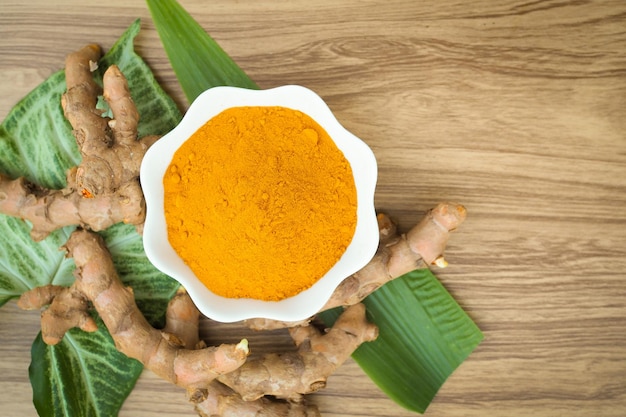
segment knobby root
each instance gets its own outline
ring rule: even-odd
[[[358,303],[346,309],[327,333],[322,332],[314,326],[296,326],[290,329],[290,334],[298,347],[297,351],[280,354],[268,354],[258,359],[249,360],[241,367],[231,373],[220,376],[218,380],[236,391],[246,400],[252,400],[268,395],[297,401],[301,395],[317,391],[326,386],[326,380],[362,343],[373,340],[378,336],[378,328],[365,319],[365,305]]]
[[[0,174],[0,212],[29,221],[32,225],[31,235],[34,240],[42,240],[53,231],[66,226],[75,225],[96,231],[103,230],[114,224],[121,222],[133,224],[140,230],[145,219],[145,203],[139,181],[139,171],[143,156],[156,137],[150,136],[137,140],[138,112],[131,98],[127,82],[117,66],[111,65],[105,73],[103,96],[114,117],[102,117],[102,111],[96,108],[101,89],[95,82],[92,75],[102,51],[97,45],[89,45],[66,57],[66,75],[67,91],[62,97],[63,110],[72,127],[82,158],[81,163],[67,172],[65,189],[53,190],[40,187],[23,178],[12,179]]]
[[[42,315],[42,335],[45,341],[53,344],[59,342],[66,331],[75,326],[95,330],[90,322],[83,317],[89,317],[87,311],[87,301],[93,305],[110,333],[118,350],[130,357],[138,360],[160,377],[186,389],[206,389],[212,380],[241,366],[250,352],[245,339],[237,344],[227,344],[199,349],[187,349],[177,340],[170,337],[170,333],[152,328],[136,305],[132,290],[122,284],[115,269],[110,255],[102,238],[93,232],[77,229],[70,237],[66,245],[68,256],[72,256],[76,264],[75,276],[76,280],[72,286],[60,290],[56,287],[45,289],[35,288],[21,297],[20,306],[33,308],[49,302],[50,306]],[[179,325],[170,323],[170,327]]]

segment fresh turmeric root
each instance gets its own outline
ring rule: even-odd
[[[274,400],[267,397],[262,397],[256,400],[250,401],[243,400],[235,391],[218,382],[214,381],[209,388],[209,395],[205,400],[200,403],[196,404],[195,409],[201,417],[314,417],[322,417],[317,406],[301,402],[295,402]]]
[[[374,340],[378,334],[378,328],[365,319],[365,305],[357,304],[344,311],[331,329],[324,333],[313,326],[298,326],[290,329],[291,336],[298,349],[293,352],[278,354],[266,354],[256,359],[249,360],[236,370],[222,375],[213,381],[205,393],[189,392],[190,399],[195,399],[196,408],[201,415],[214,416],[218,415],[249,416],[265,415],[282,416],[319,416],[316,407],[305,405],[302,395],[317,391],[325,386],[326,380],[363,342]],[[197,314],[191,300],[186,294],[179,294],[170,304],[166,328],[179,340],[185,340],[189,346],[198,346]],[[277,401],[269,397],[288,400]]]
[[[138,360],[162,378],[186,389],[201,415],[264,415],[272,410],[275,416],[318,416],[316,409],[303,403],[301,396],[323,388],[327,379],[352,353],[361,343],[375,339],[378,333],[377,327],[366,320],[364,304],[357,304],[347,309],[327,333],[323,333],[313,326],[292,327],[290,333],[297,347],[295,352],[276,354],[269,353],[255,360],[245,361],[249,351],[245,341],[235,345],[222,345],[218,347],[206,347],[197,339],[199,314],[186,294],[179,294],[171,301],[166,314],[166,326],[162,331],[152,328],[136,306],[131,289],[123,286],[116,273],[110,256],[102,238],[93,232],[76,230],[65,245],[69,255],[74,258],[76,265],[76,281],[73,286],[65,288],[50,286],[38,287],[24,294],[19,301],[20,307],[34,309],[50,304],[42,316],[42,334],[46,343],[58,343],[69,328],[76,326],[89,330],[96,330],[82,324],[87,314],[87,300],[93,305],[111,334],[118,350],[130,357]],[[288,400],[284,401],[271,400],[268,396]],[[58,320],[66,316],[69,320]]]
[[[25,310],[37,310],[49,305],[47,309],[42,312],[41,318],[42,338],[46,344],[54,345],[60,342],[67,331],[75,327],[90,332],[97,330],[97,324],[89,313],[88,299],[74,285],[67,287],[48,285],[36,288],[23,294],[18,301],[18,306]]]
[[[0,212],[27,220],[32,224],[31,235],[34,240],[41,240],[54,230],[71,225],[76,225],[96,231],[103,230],[116,223],[123,222],[141,226],[145,218],[145,203],[139,181],[139,168],[144,154],[157,137],[151,136],[137,140],[138,113],[132,101],[126,80],[116,66],[109,67],[105,73],[103,95],[113,113],[113,118],[102,117],[102,112],[95,107],[101,88],[94,82],[92,73],[101,54],[100,48],[96,45],[90,45],[68,56],[66,62],[66,79],[68,91],[61,97],[64,112],[72,126],[82,158],[81,164],[66,173],[67,185],[63,190],[51,190],[40,187],[23,178],[11,179],[0,174]]]
[[[326,380],[352,353],[363,342],[375,339],[378,328],[365,320],[365,307],[361,304],[354,305],[343,313],[326,335],[312,326],[295,327],[289,331],[298,349],[294,353],[267,354],[256,360],[244,362],[248,352],[246,344],[223,345],[218,348],[206,348],[198,340],[198,313],[188,296],[177,295],[170,303],[166,316],[166,326],[161,332],[149,325],[134,302],[132,290],[123,286],[116,273],[110,256],[101,237],[94,233],[78,229],[71,236],[66,245],[69,256],[73,256],[77,267],[75,284],[68,288],[52,286],[38,287],[24,294],[19,301],[21,308],[38,308],[51,304],[42,316],[42,334],[46,343],[58,343],[69,328],[76,326],[89,330],[96,330],[83,324],[88,314],[86,301],[91,302],[100,315],[121,352],[140,361],[159,376],[188,390],[201,415],[261,415],[292,416],[319,416],[315,408],[302,403],[301,395],[323,389]],[[268,395],[290,400],[279,402],[268,399]]]
[[[234,417],[320,417],[319,411],[315,405],[309,405],[304,400],[299,402],[283,401],[266,397],[262,397],[251,401],[247,401],[234,391],[218,381],[214,379],[205,390],[188,390],[189,401],[193,403],[198,414],[203,417],[227,416]],[[179,340],[186,348],[204,348],[204,342],[199,339],[199,320],[200,314],[191,299],[185,291],[179,291],[170,302],[166,314],[166,325],[164,329],[174,340]]]
[[[68,316],[70,324],[73,316],[77,325],[82,322],[83,314],[86,310],[86,304],[73,302],[77,298],[88,300],[99,314],[110,333],[118,350],[130,357],[138,360],[160,377],[186,389],[206,389],[212,380],[221,375],[232,371],[244,363],[249,353],[247,341],[243,340],[238,344],[198,349],[187,349],[175,341],[165,332],[153,328],[147,321],[136,305],[132,290],[124,286],[117,275],[110,255],[102,238],[95,233],[80,229],[72,233],[65,246],[69,256],[73,257],[76,264],[75,276],[76,280],[75,284],[61,292],[56,292],[50,307],[44,313],[44,317],[51,317],[52,321],[42,326],[42,337],[49,343],[58,342],[70,327],[67,321],[54,319],[63,316]],[[37,300],[42,303],[48,302],[50,298],[47,294],[51,291],[45,287],[37,287],[21,297],[20,304],[32,307],[40,307],[32,300]]]
[[[295,352],[280,354],[269,354],[257,359],[250,360],[233,372],[221,376],[217,379],[240,394],[244,400],[254,400],[269,395],[294,401],[299,400],[302,395],[314,392],[325,387],[327,378],[343,363],[350,357],[356,348],[365,342],[373,340],[378,336],[378,328],[365,319],[365,305],[357,304],[345,310],[328,332],[324,333],[313,326],[295,326],[290,329],[291,336],[298,348]]]
[[[82,162],[76,172],[76,184],[80,193],[86,198],[93,198],[125,190],[125,198],[142,201],[142,194],[138,181],[138,176],[142,159],[149,146],[155,140],[151,137],[137,141],[137,128],[139,115],[131,97],[126,80],[117,66],[113,65],[108,68],[103,77],[103,96],[113,115],[113,119],[102,117],[102,110],[95,109],[100,89],[93,79],[92,72],[102,52],[98,45],[88,45],[66,58],[66,75],[67,91],[62,97],[62,105],[66,117],[72,126],[82,157]]]

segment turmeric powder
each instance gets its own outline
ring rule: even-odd
[[[269,301],[276,301],[293,296],[312,286],[339,260],[352,240],[356,226],[356,189],[350,164],[325,130],[309,116],[299,111],[279,106],[245,106],[226,109],[205,123],[176,151],[163,179],[165,194],[165,216],[170,244],[199,279],[214,293],[229,298],[250,298]]]

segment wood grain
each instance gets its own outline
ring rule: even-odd
[[[183,4],[262,88],[295,82],[312,88],[325,98],[341,122],[372,146],[380,165],[375,204],[395,217],[406,230],[434,203],[448,199],[466,204],[470,217],[452,239],[447,256],[452,266],[436,274],[483,330],[486,339],[444,385],[425,416],[591,416],[616,417],[626,415],[626,108],[626,4],[622,1],[549,0],[543,1],[321,1],[181,0]],[[143,2],[111,0],[104,4],[66,0],[21,2],[0,0],[0,118],[26,93],[62,65],[65,54],[93,40],[108,48],[135,18],[142,17],[143,28],[136,47],[183,109],[186,105]],[[28,374],[30,344],[39,329],[37,313],[21,313],[12,301],[0,310],[0,403],[6,416],[34,416]],[[352,361],[331,378],[327,389],[312,397],[326,417],[412,416],[385,397]],[[193,416],[182,392],[146,372],[123,408],[120,416]],[[206,322],[204,335],[212,341],[239,337],[240,328],[218,329]],[[254,337],[259,350],[284,338],[279,333]]]

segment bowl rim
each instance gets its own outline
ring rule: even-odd
[[[254,318],[263,318],[284,321],[302,321],[312,316],[324,306],[340,283],[366,265],[375,254],[379,243],[379,232],[374,206],[374,194],[377,178],[377,164],[374,154],[367,144],[342,126],[322,98],[306,87],[295,85],[286,85],[264,90],[256,90],[224,86],[214,87],[205,91],[195,99],[179,124],[150,147],[143,158],[140,170],[140,179],[146,202],[147,211],[143,234],[143,242],[146,255],[154,266],[183,285],[202,314],[218,322],[232,322]],[[162,180],[176,150],[199,128],[211,118],[228,108],[240,106],[280,106],[298,110],[310,116],[326,130],[351,165],[357,191],[357,225],[352,241],[339,261],[311,287],[294,296],[278,301],[266,301],[243,298],[238,299],[222,297],[213,293],[198,279],[178,255],[169,243],[163,207],[164,195]]]

